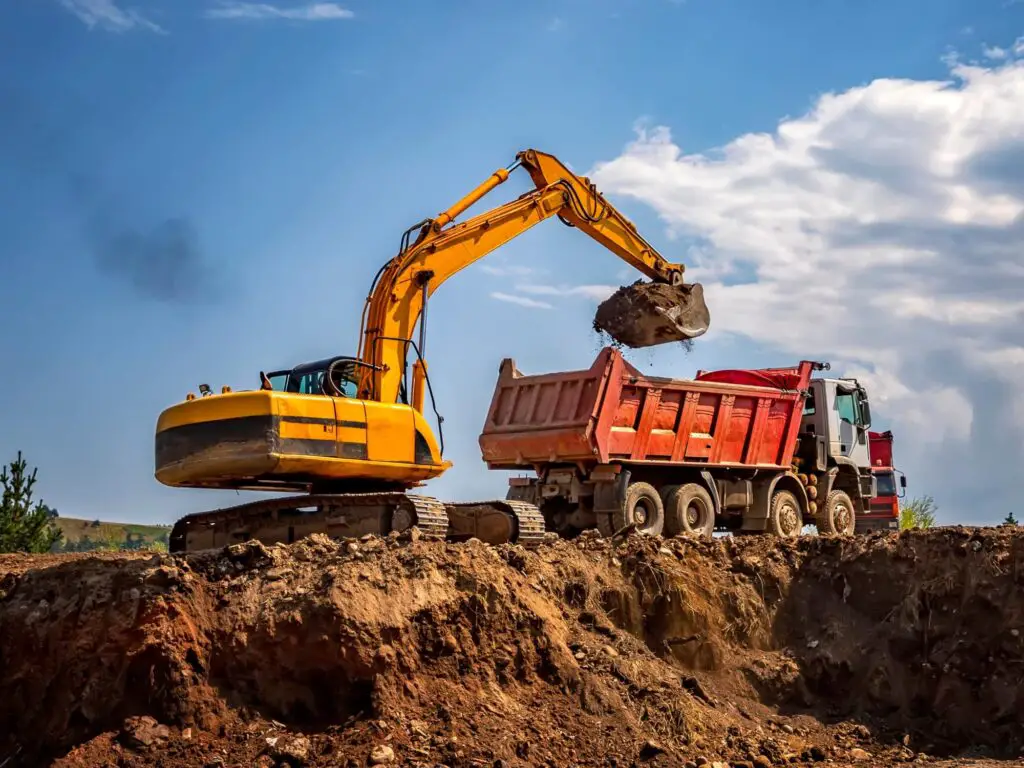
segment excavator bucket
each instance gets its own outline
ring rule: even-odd
[[[666,283],[637,281],[631,285],[621,287],[598,307],[594,321],[595,330],[606,333],[616,342],[632,348],[644,347],[673,342],[684,342],[703,335],[709,327],[710,313],[704,300],[703,287],[698,283],[673,286]]]

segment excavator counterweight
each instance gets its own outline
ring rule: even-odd
[[[499,170],[449,209],[406,230],[397,254],[378,270],[363,309],[358,355],[334,357],[260,375],[259,390],[194,394],[160,414],[155,435],[156,478],[167,486],[297,493],[189,515],[179,519],[171,534],[171,551],[213,548],[253,538],[268,543],[292,541],[318,531],[333,536],[384,535],[416,527],[428,538],[457,540],[473,537],[492,543],[511,541],[531,546],[544,536],[544,519],[535,505],[510,499],[467,503],[449,503],[407,492],[444,473],[452,464],[443,458],[443,434],[434,435],[425,413],[427,400],[437,416],[425,356],[427,303],[442,282],[543,220],[556,216],[564,223],[581,230],[653,281],[627,286],[603,304],[594,325],[631,347],[697,337],[707,329],[708,317],[700,286],[683,284],[683,265],[667,262],[597,190],[587,178],[577,176],[553,156],[531,149],[519,153],[513,165]],[[456,224],[456,218],[505,181],[518,166],[528,170],[535,188],[507,203]]]

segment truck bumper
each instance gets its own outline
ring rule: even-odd
[[[899,523],[898,519],[890,518],[874,518],[858,516],[856,520],[855,529],[855,533],[865,533],[879,531],[899,531]]]

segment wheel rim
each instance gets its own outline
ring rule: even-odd
[[[845,502],[840,502],[835,505],[833,516],[833,520],[836,530],[841,533],[847,533],[851,523],[851,513]]]
[[[634,511],[634,521],[638,527],[642,527],[646,525],[650,515],[647,499],[639,501],[636,505]]]
[[[786,501],[781,506],[778,513],[778,517],[779,527],[784,536],[794,536],[799,531],[800,525],[800,516],[797,510],[792,503]]]
[[[706,519],[707,510],[703,504],[697,500],[692,500],[688,506],[685,515],[687,524],[690,529],[696,529],[702,527]]]

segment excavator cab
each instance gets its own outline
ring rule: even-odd
[[[357,368],[361,365],[361,360],[348,356],[340,356],[301,364],[289,370],[274,371],[268,374],[261,373],[261,379],[266,378],[271,386],[265,387],[276,391],[312,395],[322,395],[353,398],[357,396],[358,384]]]
[[[359,370],[373,366],[352,356],[337,356],[330,358],[301,364],[293,368],[275,371],[268,374],[261,371],[260,376],[262,384],[261,389],[309,395],[321,395],[357,399],[360,381]],[[408,404],[406,383],[402,381],[397,402],[404,404]]]

